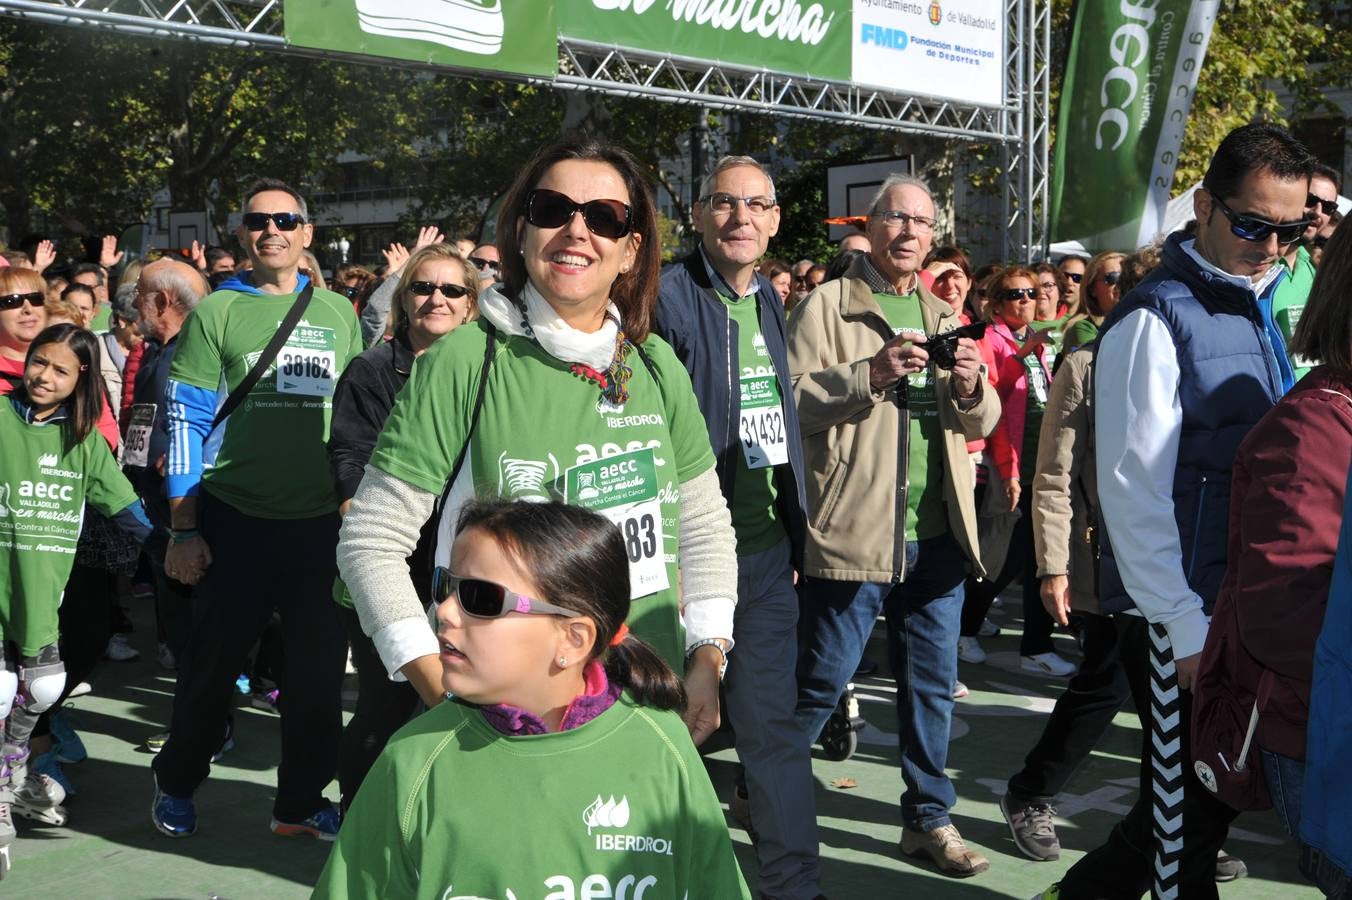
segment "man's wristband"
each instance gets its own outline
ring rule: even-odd
[[[171,543],[176,544],[185,543],[199,536],[199,530],[195,528],[189,529],[176,529],[170,528],[169,532]]]
[[[717,638],[706,638],[695,642],[686,649],[685,659],[687,668],[698,650],[705,646],[713,646],[719,651],[722,660],[719,666],[718,675],[720,682],[723,678],[728,664],[728,651],[725,647],[723,639]]]

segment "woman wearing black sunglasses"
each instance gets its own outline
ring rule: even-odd
[[[42,331],[46,324],[45,295],[46,286],[42,277],[34,270],[14,267],[0,268],[0,395],[7,394],[22,381],[28,348],[34,338]]]
[[[362,353],[349,364],[335,390],[328,452],[341,512],[346,513],[398,394],[408,379],[415,359],[475,314],[479,279],[452,244],[440,243],[416,249],[403,268],[394,295],[398,299],[392,311],[392,338]],[[389,680],[374,643],[363,631],[347,590],[340,581],[334,590],[358,675],[358,695],[354,714],[343,733],[339,759],[339,780],[343,807],[346,811],[370,768],[392,734],[412,716],[418,706],[419,696],[407,681]],[[429,595],[433,528],[425,523],[407,564],[419,596]]]
[[[1080,311],[1068,321],[1063,345],[1068,353],[1097,339],[1099,328],[1106,317],[1121,299],[1120,282],[1125,254],[1117,251],[1107,251],[1098,254],[1090,262],[1087,268],[1081,293],[1083,301]]]
[[[636,162],[622,150],[574,138],[542,152],[519,177],[503,203],[497,226],[503,281],[480,294],[480,319],[439,342],[419,361],[392,412],[347,516],[339,549],[340,568],[363,624],[390,673],[408,677],[429,705],[442,697],[436,642],[404,562],[443,489],[435,557],[444,566],[460,508],[475,496],[564,501],[596,509],[616,522],[626,540],[634,604],[629,625],[677,670],[687,670],[688,723],[698,743],[718,725],[718,683],[731,640],[736,578],[734,531],[716,479],[706,428],[685,370],[667,344],[649,333],[658,287],[660,252],[653,199]]]
[[[980,662],[985,656],[975,639],[994,598],[1017,577],[1021,575],[1024,625],[1020,648],[1022,670],[1065,678],[1075,671],[1075,666],[1054,652],[1051,637],[1053,621],[1041,603],[1031,532],[1031,488],[1041,426],[1051,384],[1050,334],[1032,327],[1039,288],[1036,273],[1021,267],[1009,267],[991,278],[987,318],[991,325],[986,336],[996,360],[996,385],[1002,408],[1000,421],[988,441],[987,460],[992,472],[987,491],[1003,484],[1005,510],[1021,512],[1009,536],[1004,561],[996,576],[983,581],[968,580],[958,655],[967,662]]]

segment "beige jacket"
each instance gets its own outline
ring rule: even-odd
[[[1098,503],[1093,434],[1091,374],[1094,352],[1093,344],[1064,356],[1053,382],[1041,426],[1035,476],[1031,490],[1032,525],[1039,576],[1068,575],[1072,609],[1083,612],[1100,612],[1095,587],[1096,556],[1091,541],[1091,527],[1097,520]]]
[[[867,283],[859,276],[862,258],[840,279],[821,285],[796,308],[788,323],[789,364],[802,432],[809,519],[804,574],[826,579],[890,583],[902,581],[905,574],[906,439],[909,434],[909,413],[899,405],[895,387],[876,394],[869,386],[870,362],[892,333]],[[944,438],[944,494],[951,532],[978,575],[984,574],[978,557],[973,479],[965,443],[986,437],[998,423],[1001,403],[981,378],[976,398],[960,404],[951,392],[951,371],[936,370],[936,394]],[[926,333],[935,334],[956,328],[960,321],[951,308],[922,287],[919,292]]]

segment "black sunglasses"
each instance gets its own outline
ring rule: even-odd
[[[1102,280],[1106,285],[1115,285],[1119,283],[1121,278],[1121,271],[1103,273]]]
[[[469,616],[485,619],[498,618],[512,613],[556,615],[566,617],[579,617],[581,613],[516,593],[503,585],[477,578],[460,577],[445,567],[435,567],[432,581],[432,599],[438,605],[446,601],[454,592],[462,610]]]
[[[1078,273],[1062,272],[1071,282],[1078,284],[1082,282],[1083,276],[1084,273]]]
[[[451,283],[438,284],[430,281],[411,281],[407,288],[413,294],[424,297],[431,297],[438,289],[446,299],[456,299],[465,297],[469,293],[469,289],[463,286]]]
[[[1034,288],[1011,288],[1000,290],[996,295],[999,300],[1005,301],[1016,300],[1025,298],[1030,300],[1036,297],[1038,290]]]
[[[305,218],[298,213],[286,212],[269,213],[257,212],[243,213],[242,221],[246,229],[252,232],[264,231],[270,219],[280,231],[287,232],[292,231],[301,225],[305,224]]]
[[[1324,215],[1329,216],[1333,215],[1337,210],[1337,200],[1324,200],[1311,192],[1307,197],[1305,205],[1307,209],[1313,209],[1317,207],[1321,209]]]
[[[1280,245],[1289,245],[1298,239],[1310,224],[1308,219],[1287,223],[1274,223],[1251,214],[1239,213],[1228,207],[1220,197],[1211,192],[1211,197],[1228,220],[1232,234],[1248,242],[1264,242],[1271,235],[1275,234]]]
[[[596,199],[580,204],[563,194],[555,191],[536,188],[528,193],[526,203],[526,218],[529,223],[539,228],[555,228],[565,226],[578,211],[582,212],[584,221],[589,231],[601,237],[619,239],[631,231],[632,212],[630,206],[620,201],[611,199]]]
[[[361,289],[356,286],[335,286],[333,290],[349,299],[355,299],[359,294]]]
[[[468,261],[481,271],[489,271],[487,270],[497,271],[501,268],[499,261],[493,260],[489,260],[474,256],[470,256]]]
[[[18,293],[0,296],[0,310],[9,310],[21,308],[26,301],[33,306],[43,306],[45,301],[44,294],[40,292],[33,292],[29,293]]]

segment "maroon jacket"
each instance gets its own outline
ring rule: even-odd
[[[1352,450],[1352,371],[1320,366],[1308,374],[1251,430],[1241,446],[1233,470],[1226,573],[1214,612],[1218,628],[1229,627],[1248,656],[1235,673],[1245,695],[1254,695],[1265,670],[1273,674],[1272,695],[1260,713],[1256,745],[1301,761],[1304,757],[1315,643],[1322,626],[1339,534]]]

